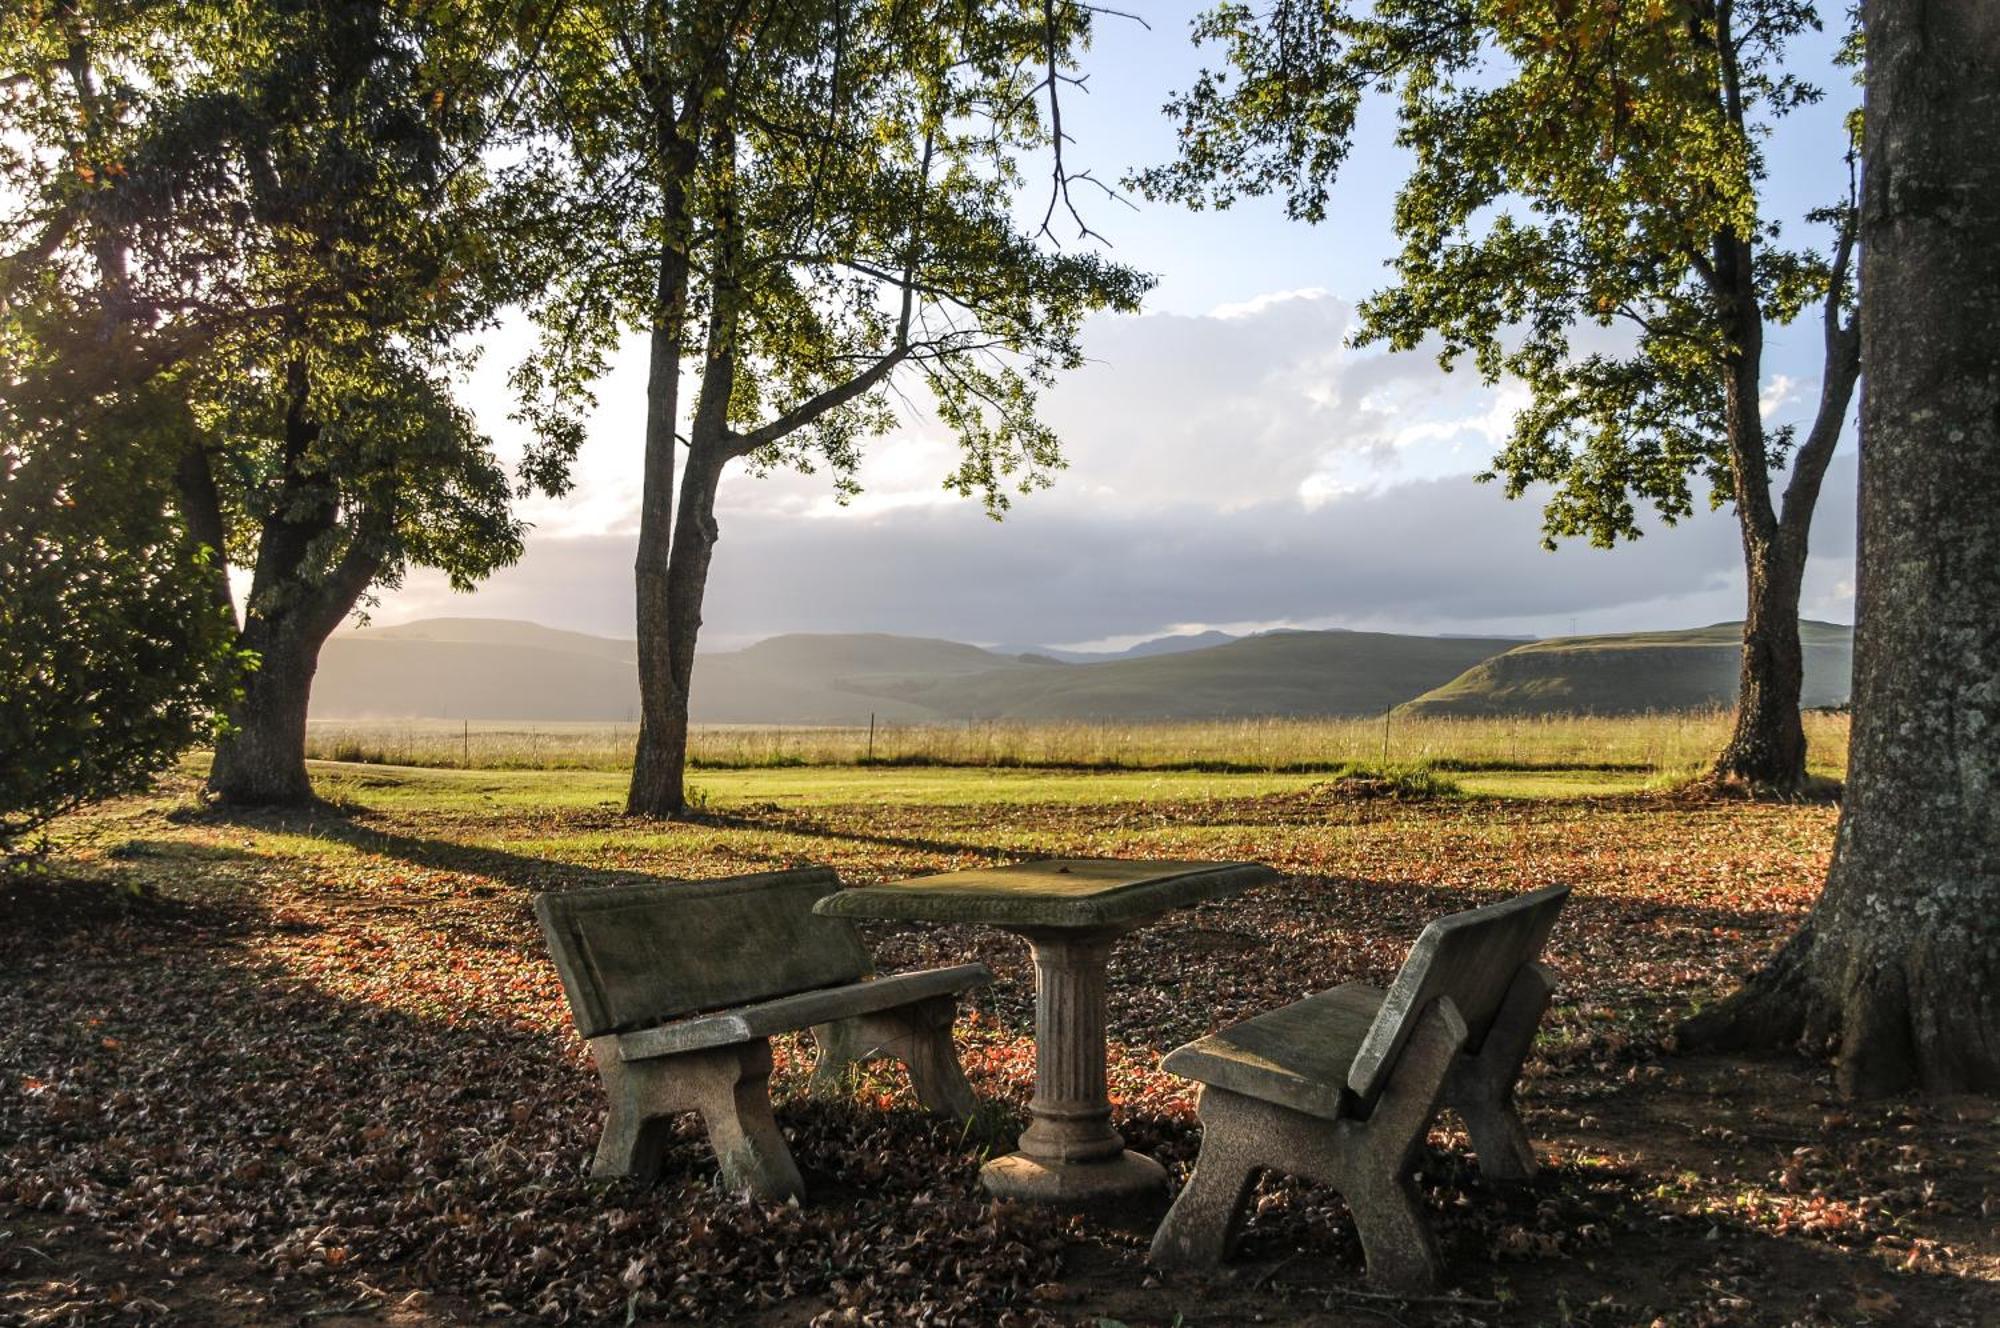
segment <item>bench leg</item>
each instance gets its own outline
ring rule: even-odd
[[[1448,1000],[1439,1000],[1426,1010],[1402,1050],[1393,1073],[1366,1121],[1353,1131],[1347,1157],[1345,1183],[1335,1179],[1347,1200],[1363,1245],[1370,1282],[1394,1290],[1421,1290],[1436,1285],[1441,1270],[1434,1239],[1422,1208],[1412,1169],[1415,1155],[1442,1100],[1447,1080],[1468,1036],[1465,1024]]]
[[[1529,963],[1516,976],[1478,1053],[1459,1057],[1447,1082],[1445,1101],[1464,1122],[1483,1176],[1494,1181],[1524,1181],[1535,1176],[1537,1165],[1530,1141],[1512,1094],[1553,991],[1553,975],[1542,965]]]
[[[812,1032],[819,1048],[810,1086],[815,1092],[837,1089],[848,1065],[888,1057],[900,1060],[906,1067],[919,1102],[932,1113],[964,1120],[973,1116],[976,1101],[960,1065],[952,1039],[957,1000],[948,995],[925,999],[899,1008],[813,1026]]]
[[[1216,1267],[1226,1258],[1243,1226],[1247,1201],[1258,1168],[1254,1153],[1244,1145],[1255,1136],[1256,1104],[1233,1093],[1204,1086],[1196,1108],[1204,1129],[1196,1166],[1155,1233],[1149,1259],[1158,1267],[1204,1269]]]
[[[592,1169],[592,1176],[657,1180],[675,1116],[685,1112],[700,1113],[720,1166],[722,1184],[731,1191],[746,1189],[763,1199],[803,1197],[803,1182],[772,1113],[767,1085],[773,1064],[768,1042],[763,1040],[634,1062],[619,1061],[616,1035],[591,1040],[611,1107]]]

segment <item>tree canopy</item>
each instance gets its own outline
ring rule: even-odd
[[[261,6],[74,3],[11,10],[0,32],[8,58],[12,119],[21,129],[0,157],[0,174],[19,203],[0,228],[9,246],[0,286],[22,324],[39,327],[48,353],[31,387],[51,415],[122,394],[171,395],[179,463],[168,474],[189,557],[201,549],[215,600],[230,601],[227,564],[250,571],[242,638],[259,662],[216,763],[217,787],[251,799],[304,796],[304,689],[318,645],[374,586],[395,584],[409,565],[438,567],[461,589],[520,553],[509,478],[458,396],[474,336],[544,279],[554,247],[529,170],[507,167],[508,94],[521,78],[507,34],[521,6],[476,0],[417,8],[295,0]],[[560,489],[567,457],[561,444],[532,448],[526,483]],[[270,749],[237,778],[235,751],[244,744]],[[283,693],[284,723],[272,718],[272,690]]]

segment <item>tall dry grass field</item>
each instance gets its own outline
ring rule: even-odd
[[[691,761],[697,767],[722,768],[880,764],[1086,769],[1206,769],[1283,772],[1375,767],[1435,770],[1630,770],[1670,777],[1699,771],[1729,736],[1728,710],[1622,717],[1557,716],[1504,719],[1319,718],[1137,723],[1027,722],[851,728],[703,726],[691,736]],[[629,768],[636,729],[630,724],[409,721],[315,721],[309,726],[308,754],[315,759],[444,768],[615,770]],[[1839,777],[1847,767],[1848,721],[1846,714],[1808,712],[1806,724],[1814,773]]]

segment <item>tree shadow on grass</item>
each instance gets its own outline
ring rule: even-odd
[[[941,839],[927,836],[889,834],[828,825],[805,813],[774,810],[756,815],[708,811],[693,819],[695,823],[752,832],[775,833],[952,857],[972,856],[996,860],[1031,858],[1048,855],[1033,851]]]

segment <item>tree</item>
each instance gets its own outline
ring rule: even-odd
[[[69,300],[97,332],[45,378],[77,401],[106,391],[170,397],[179,461],[170,478],[186,556],[203,567],[213,603],[232,605],[229,564],[251,571],[239,638],[256,662],[217,748],[209,787],[231,802],[295,802],[311,798],[304,760],[306,705],[320,645],[374,586],[392,585],[412,563],[441,568],[462,588],[520,552],[507,478],[454,395],[465,339],[535,279],[547,232],[537,226],[532,171],[492,189],[487,162],[508,82],[508,5],[468,2],[421,7],[297,0],[258,6],[68,3],[13,12],[0,29],[14,71],[8,90],[27,146],[6,155],[7,179],[23,202],[5,226],[20,242],[0,269],[0,294],[20,305]],[[566,456],[558,447],[531,452],[530,484],[560,488]]]
[[[651,348],[636,588],[642,719],[627,810],[667,816],[683,812],[689,693],[708,571],[718,536],[714,499],[726,467],[828,466],[839,493],[849,495],[865,438],[892,424],[891,387],[909,380],[964,449],[947,486],[1004,511],[1008,486],[1037,487],[1059,463],[1058,440],[1034,418],[1035,388],[1080,360],[1077,329],[1091,310],[1135,308],[1148,281],[1094,253],[1049,244],[1056,208],[1079,175],[1063,168],[1057,94],[1088,34],[1090,12],[1077,4],[725,0],[607,0],[573,7],[557,21],[539,90],[545,125],[564,140],[577,163],[565,214],[576,224],[578,260],[541,310],[549,351],[522,376],[546,433],[564,435],[621,331],[643,328]],[[1043,142],[1054,135],[1054,196],[1038,233],[1013,217],[1020,156]]]
[[[1685,1024],[1681,1040],[1693,1046],[1730,1047],[1795,1042],[1838,1049],[1837,1083],[1846,1094],[1875,1096],[1917,1085],[1934,1092],[2000,1092],[2000,351],[1992,332],[2000,323],[2000,103],[1993,97],[1993,71],[2000,68],[2000,10],[1982,0],[1870,0],[1866,7],[1866,152],[1862,220],[1867,301],[1860,326],[1869,370],[1861,392],[1861,509],[1853,744],[1835,855],[1821,899],[1802,928],[1740,994]]]
[[[1225,45],[1229,69],[1206,73],[1167,109],[1183,123],[1179,158],[1140,177],[1148,193],[1222,207],[1241,194],[1283,193],[1293,217],[1322,221],[1362,101],[1377,86],[1396,90],[1401,141],[1416,161],[1397,198],[1397,282],[1362,304],[1357,340],[1408,351],[1436,335],[1444,368],[1467,354],[1488,383],[1512,374],[1533,392],[1490,472],[1513,498],[1548,484],[1543,541],[1582,535],[1601,547],[1638,536],[1637,509],[1648,504],[1670,523],[1694,511],[1696,476],[1708,481],[1710,505],[1732,502],[1741,528],[1748,589],[1737,722],[1715,774],[1786,794],[1805,783],[1799,598],[1814,507],[1859,374],[1852,195],[1812,214],[1835,233],[1827,256],[1781,247],[1779,225],[1760,213],[1765,140],[1776,120],[1823,93],[1785,68],[1789,48],[1819,20],[1805,0],[1650,0],[1588,5],[1568,0],[1381,0],[1364,10],[1339,0],[1280,0],[1267,15],[1228,3],[1197,21],[1197,39]],[[1804,440],[1764,427],[1759,405],[1766,328],[1816,309],[1825,351],[1819,404]]]

